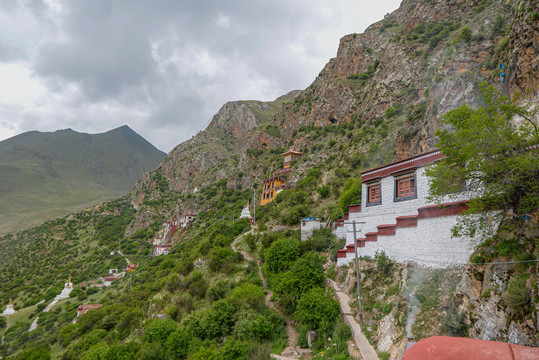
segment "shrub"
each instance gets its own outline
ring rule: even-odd
[[[529,277],[529,274],[519,274],[512,280],[503,296],[503,298],[507,305],[511,308],[511,312],[521,318],[527,313],[529,309],[530,299],[527,286],[527,281]]]
[[[155,320],[150,320],[149,324],[146,325],[146,329],[143,336],[143,341],[152,342],[157,342],[164,345],[168,337],[171,333],[177,330],[178,326],[174,320],[170,319],[157,319]]]
[[[384,251],[378,252],[380,251],[376,251],[375,256],[374,258],[377,263],[378,269],[378,271],[388,276],[392,266],[392,262],[391,261]]]
[[[322,288],[313,288],[298,301],[297,309],[294,316],[303,324],[310,325],[313,330],[319,328],[322,322],[333,322],[338,315],[340,310],[339,305],[331,293]]]
[[[349,179],[345,185],[344,188],[339,197],[339,203],[343,212],[347,212],[349,205],[359,203],[361,202],[361,178],[355,179]]]
[[[258,311],[262,311],[265,307],[265,296],[264,292],[262,288],[256,285],[248,283],[243,283],[243,284],[235,288],[232,293],[231,297],[232,301],[238,305],[243,303],[248,305],[252,308]]]
[[[238,360],[247,359],[247,355],[248,345],[246,342],[240,341],[233,339],[228,339],[225,343],[221,348],[217,354],[216,360]]]
[[[317,192],[320,194],[321,198],[327,198],[330,192],[330,189],[329,185],[323,185],[317,188]]]
[[[273,242],[265,254],[265,262],[264,266],[267,271],[274,273],[289,269],[293,262],[298,258],[300,254],[299,241],[291,239],[283,239]]]
[[[463,28],[462,28],[457,38],[457,42],[459,40],[461,40],[467,43],[471,41],[472,37],[472,33],[469,27],[465,27]]]
[[[226,273],[230,272],[234,268],[234,264],[238,262],[244,256],[240,253],[236,253],[229,247],[217,247],[212,249],[209,255],[210,259],[209,266],[212,271],[222,271]]]

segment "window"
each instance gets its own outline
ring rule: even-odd
[[[380,186],[379,184],[377,185],[371,186],[367,189],[369,189],[369,203],[381,201],[380,200]]]
[[[410,172],[396,176],[395,177],[395,196],[394,200],[399,201],[413,199],[417,198],[416,185],[416,181],[415,170],[414,172]]]
[[[382,204],[381,203],[381,186],[380,181],[376,181],[367,185],[367,206],[376,205]]]
[[[412,195],[415,193],[415,189],[414,178],[412,177],[407,177],[409,178],[399,179],[397,182],[398,192],[397,197],[404,197]]]

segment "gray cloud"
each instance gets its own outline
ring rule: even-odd
[[[42,34],[31,33],[22,49],[9,49],[10,41],[0,38],[0,62],[13,61],[22,56],[16,50],[25,51],[28,66],[35,76],[46,84],[49,92],[18,116],[18,128],[25,132],[40,123],[43,130],[71,127],[79,131],[104,131],[126,123],[161,149],[167,151],[199,130],[226,100],[253,99],[269,100],[293,89],[307,86],[332,54],[325,54],[316,41],[316,34],[337,25],[341,15],[333,9],[337,3],[333,0],[263,1],[241,0],[219,1],[202,0],[194,1],[163,0],[159,1],[127,0],[48,0],[44,1],[20,1],[10,8],[0,6],[0,15],[11,12],[30,19],[44,30]]]

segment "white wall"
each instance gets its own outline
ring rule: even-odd
[[[376,251],[385,251],[388,256],[395,261],[402,262],[414,261],[426,266],[438,267],[457,262],[461,263],[467,262],[479,240],[465,237],[461,238],[451,238],[451,228],[455,225],[458,215],[419,219],[418,226],[409,228],[398,228],[394,236],[378,236],[376,242],[367,242],[364,248],[359,248],[361,256],[369,256],[374,257]],[[427,203],[428,187],[428,179],[425,175],[425,167],[419,167],[416,171],[416,188],[417,198],[398,202],[394,202],[395,186],[395,180],[393,176],[388,176],[381,179],[381,198],[383,202],[379,205],[367,206],[367,186],[362,184],[362,200],[361,213],[349,213],[349,219],[342,228],[338,228],[335,232],[337,236],[346,236],[346,245],[354,244],[354,238],[351,221],[364,222],[356,225],[357,233],[357,238],[363,238],[368,232],[377,232],[377,226],[387,224],[396,224],[396,217],[403,216],[418,215],[418,208],[435,204]],[[466,194],[462,193],[456,197],[446,197],[442,203],[452,202],[466,199]],[[338,265],[346,264],[353,259],[353,254],[347,252],[347,258],[339,258]]]
[[[301,225],[301,241],[304,241],[311,237],[314,230],[318,230],[321,229],[321,224],[320,220],[302,220]]]
[[[478,237],[474,238],[464,237],[451,238],[451,229],[457,222],[458,215],[453,215],[433,218],[419,219],[417,227],[401,228],[396,228],[396,235],[378,236],[376,242],[367,242],[365,247],[359,248],[359,256],[367,256],[374,257],[377,251],[384,251],[393,260],[399,262],[415,262],[423,266],[439,268],[458,263],[466,263],[476,247],[482,240]],[[347,253],[347,257],[338,259],[338,265],[345,265],[353,260],[354,253]]]

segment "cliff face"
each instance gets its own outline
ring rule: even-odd
[[[537,22],[533,22],[534,12],[527,9],[537,9],[537,0],[516,2],[473,0],[432,1],[404,0],[400,8],[381,21],[372,25],[362,34],[350,34],[341,39],[337,56],[330,60],[311,85],[303,91],[295,91],[273,102],[243,101],[229,102],[222,107],[205,130],[173,149],[158,170],[173,190],[186,192],[224,178],[230,187],[247,187],[260,182],[270,169],[247,156],[246,152],[261,149],[274,149],[294,144],[298,148],[316,145],[316,140],[297,131],[303,126],[320,126],[350,122],[361,123],[371,127],[383,126],[387,127],[387,136],[378,145],[395,152],[394,158],[398,159],[429,150],[436,145],[435,131],[440,127],[441,115],[465,102],[472,105],[481,103],[477,84],[487,80],[508,94],[518,92],[528,96],[531,89],[536,91],[538,83],[537,61]],[[157,196],[149,186],[151,176],[149,175],[135,188],[133,200],[138,203]],[[498,67],[499,63],[506,64],[508,76],[505,85],[500,82]],[[364,146],[362,155],[367,156],[368,146]]]
[[[400,8],[381,21],[372,25],[362,34],[347,35],[341,39],[337,57],[330,60],[314,82],[304,91],[299,100],[284,107],[275,120],[284,129],[283,133],[289,137],[298,126],[313,124],[317,126],[346,122],[357,119],[369,122],[387,118],[386,110],[400,106],[406,108],[414,104],[425,104],[425,108],[406,122],[398,132],[396,138],[397,159],[409,156],[431,149],[435,144],[434,132],[439,127],[441,115],[465,102],[475,104],[479,102],[477,86],[482,80],[499,84],[496,71],[498,62],[507,50],[497,44],[506,38],[505,33],[510,25],[512,9],[498,2],[482,9],[479,1],[422,1],[404,0]],[[512,32],[517,39],[520,27],[516,26]],[[532,84],[528,81],[523,86]]]
[[[510,57],[508,69],[508,78],[512,96],[517,92],[532,96],[539,97],[539,0],[529,0],[527,1],[520,1],[515,11],[515,16],[512,28],[509,45],[510,51]]]

